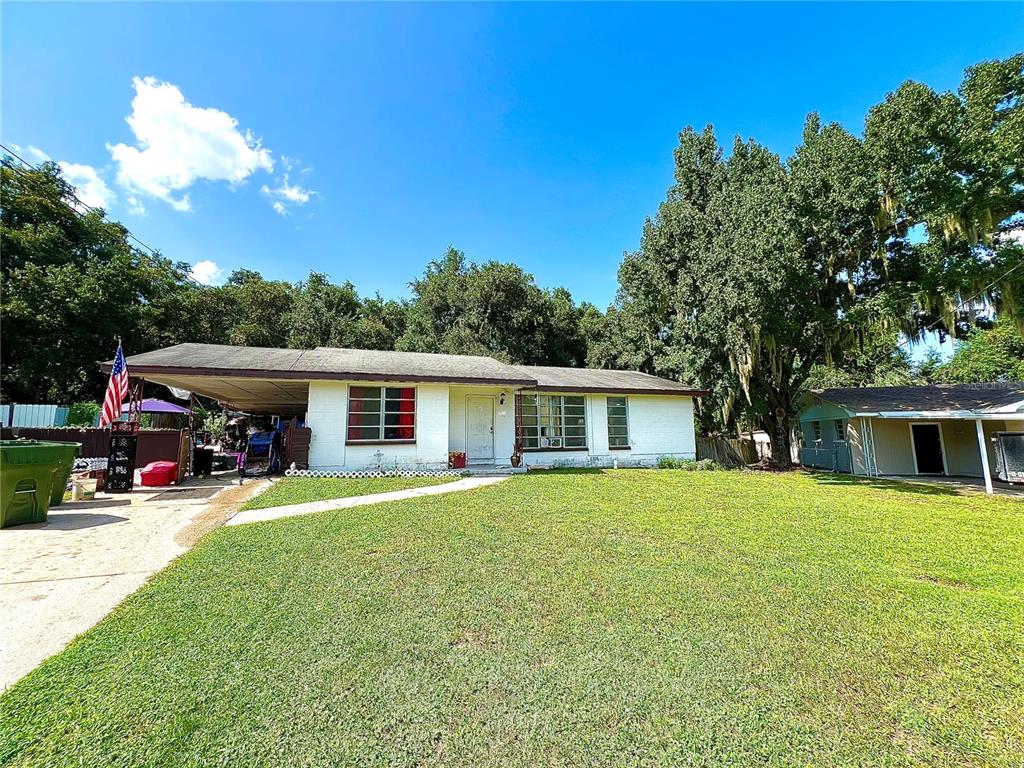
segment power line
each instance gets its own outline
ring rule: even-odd
[[[990,290],[1015,271],[1024,265],[1024,261],[1020,261],[976,293],[975,295],[962,301],[952,308],[953,313],[981,298]],[[920,333],[925,333],[935,329],[943,320],[939,318],[924,328]],[[896,345],[897,349],[906,344],[913,343],[914,339],[910,338]]]
[[[124,229],[128,238],[132,240],[147,251],[154,257],[162,257],[160,252],[143,242],[126,227],[119,222],[117,223]],[[0,143],[0,148],[10,156],[14,158],[31,170],[39,171],[40,168],[27,161],[5,144]],[[82,208],[91,213],[99,213],[98,209],[85,203],[76,193],[75,187],[69,184],[72,190],[70,194],[76,203]],[[188,281],[198,284],[190,275],[186,274],[185,277]],[[12,166],[13,170],[18,171],[22,170]]]
[[[995,286],[1015,271],[1024,265],[1024,261],[1021,261],[991,282],[971,297],[960,302],[953,309],[953,313],[966,306],[983,297],[985,293]],[[891,349],[880,354],[872,363],[881,363],[893,352],[908,344],[916,343],[919,340],[908,336],[905,340],[898,343]],[[923,328],[918,334],[926,333],[933,330],[943,321],[941,317]]]

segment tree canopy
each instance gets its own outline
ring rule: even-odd
[[[1024,295],[1021,233],[1024,187],[1020,166],[1024,153],[1023,55],[970,68],[958,93],[939,94],[918,83],[906,83],[868,113],[863,138],[809,114],[800,145],[785,163],[757,142],[736,140],[727,157],[711,128],[683,130],[675,154],[675,180],[657,214],[646,222],[639,250],[626,255],[620,268],[618,299],[590,353],[592,363],[633,365],[657,374],[691,379],[713,392],[702,418],[706,428],[729,428],[739,412],[759,420],[773,435],[773,459],[787,465],[793,418],[800,395],[812,384],[843,380],[859,383],[910,378],[909,362],[897,346],[898,331],[912,341],[931,329],[958,337],[968,335],[992,313],[1020,322],[1020,296]]]
[[[490,262],[480,265],[468,261],[462,252],[450,247],[443,257],[429,264],[423,276],[411,283],[414,297],[409,305],[405,329],[397,344],[398,350],[468,354],[491,355],[506,362],[524,364],[580,366],[586,363],[586,344],[580,332],[581,318],[595,309],[590,305],[577,306],[567,290],[544,291],[535,284],[533,277],[514,264]]]
[[[111,355],[120,334],[128,348],[151,347],[150,331],[160,316],[154,305],[183,282],[185,265],[134,250],[128,243],[126,229],[106,219],[102,211],[81,213],[72,206],[73,192],[54,163],[29,172],[5,161],[0,169],[2,186],[0,220],[0,280],[0,315],[4,332],[0,335],[0,383],[4,400],[65,402],[95,396],[101,378],[95,364],[99,355]]]
[[[1024,335],[1017,326],[1008,320],[1000,320],[990,328],[977,331],[965,340],[958,343],[952,357],[948,362],[935,366],[928,374],[931,380],[941,383],[974,383],[1000,381],[1024,381]]]

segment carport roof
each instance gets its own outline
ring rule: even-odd
[[[1024,407],[1024,382],[995,382],[995,383],[889,387],[841,388],[812,391],[813,396],[840,406],[855,415],[862,415],[912,413],[948,414],[967,413],[1012,413]]]

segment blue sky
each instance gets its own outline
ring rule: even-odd
[[[311,269],[354,283],[363,294],[408,295],[408,282],[451,243],[476,260],[516,261],[546,287],[562,286],[603,307],[613,299],[622,251],[636,249],[645,216],[655,211],[672,179],[672,151],[680,128],[712,122],[727,145],[734,134],[754,137],[785,157],[799,139],[803,118],[812,109],[859,132],[866,109],[909,77],[939,88],[955,88],[966,65],[1018,51],[1024,40],[1024,4],[699,5],[241,4],[4,4],[2,8],[2,142],[63,162],[84,190],[145,242],[178,261],[213,263],[223,273],[245,266],[272,278],[301,279]]]

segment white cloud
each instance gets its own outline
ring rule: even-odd
[[[289,173],[294,165],[286,158],[281,159],[287,170],[277,181],[277,185],[273,188],[265,184],[261,187],[261,192],[271,201],[272,207],[279,214],[287,216],[290,212],[290,206],[302,206],[309,202],[317,193],[311,189],[305,188],[298,184],[291,184],[289,180]]]
[[[148,77],[133,80],[136,94],[132,102],[132,113],[126,120],[137,140],[134,147],[122,143],[107,146],[118,167],[117,178],[119,183],[132,193],[143,193],[164,200],[177,210],[186,211],[192,207],[186,191],[199,179],[240,184],[258,170],[272,172],[273,156],[249,131],[239,132],[237,120],[222,110],[196,107],[187,102],[177,86]]]
[[[117,197],[100,174],[100,170],[90,165],[74,163],[62,160],[57,162],[65,180],[75,188],[75,193],[79,201],[90,207],[108,209]],[[51,155],[32,145],[22,147],[16,144],[11,144],[14,151],[36,163],[52,162]],[[77,204],[73,199],[68,202],[77,209],[86,210]]]
[[[136,196],[129,196],[125,199],[128,205],[128,213],[135,215],[144,215],[146,210],[142,202]]]
[[[66,180],[75,187],[78,199],[87,205],[93,207],[108,209],[117,197],[101,177],[96,169],[92,166],[61,161],[58,164]]]
[[[52,158],[42,150],[32,145],[28,145],[27,147],[23,147],[15,143],[11,143],[10,145],[14,152],[22,156],[27,155],[29,161],[39,164],[50,161]]]
[[[15,143],[9,144],[15,153],[32,163],[39,164],[52,161],[52,158],[44,151],[32,145],[28,145],[23,147]]]
[[[212,260],[201,260],[192,266],[189,274],[195,281],[204,285],[211,285],[220,281],[225,271]]]

